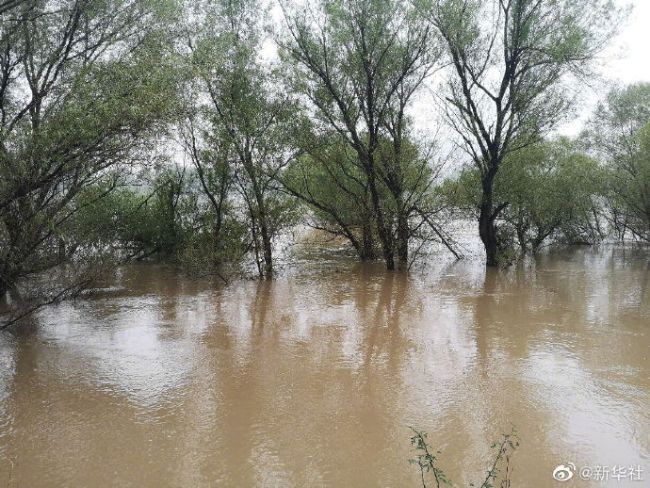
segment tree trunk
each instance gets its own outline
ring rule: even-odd
[[[395,269],[393,242],[392,237],[389,232],[386,228],[384,223],[382,213],[376,216],[377,222],[378,231],[380,239],[382,246],[382,253],[386,266],[387,270],[391,271]]]
[[[408,263],[409,253],[408,249],[410,234],[410,230],[408,221],[408,217],[403,210],[400,210],[400,214],[398,216],[398,222],[397,237],[398,241],[397,246],[397,251],[400,264],[400,269],[408,269]]]
[[[264,263],[264,267],[263,274],[264,278],[268,279],[272,278],[273,272],[272,244],[271,235],[267,218],[267,214],[265,206],[264,196],[255,184],[254,188],[257,205],[257,209],[259,217],[260,231],[262,242],[262,247]]]
[[[374,163],[370,158],[366,165],[367,174],[372,205],[380,242],[382,246],[382,253],[386,266],[387,270],[391,271],[395,269],[392,232],[387,227],[385,222],[375,178]]]
[[[263,269],[258,265],[258,269],[260,276],[267,279],[271,279],[273,274],[272,237],[268,219],[268,214],[266,211],[266,204],[265,197],[258,178],[258,174],[251,158],[250,151],[245,151],[246,156],[242,162],[247,173],[250,179],[256,209],[250,208],[252,215],[256,214],[259,220],[259,228],[262,241],[262,252],[264,263]]]
[[[384,247],[383,254],[384,260],[386,264],[386,269],[392,272],[395,268],[394,257],[392,246],[390,248],[386,247]]]
[[[527,227],[522,221],[521,217],[519,217],[515,227],[516,229],[518,243],[520,248],[520,252],[522,256],[525,256],[527,252],[527,244],[526,239],[527,231]]]
[[[260,230],[262,238],[263,250],[264,264],[265,262],[264,271],[264,277],[268,279],[272,278],[273,272],[272,245],[268,228],[265,215],[263,214],[259,217],[261,217],[261,228]]]
[[[360,257],[362,261],[372,260],[375,259],[374,245],[371,225],[367,219],[362,225],[362,246],[360,250]]]
[[[264,275],[264,271],[261,266],[260,257],[259,240],[257,235],[256,226],[257,225],[254,217],[251,213],[251,230],[253,241],[253,247],[255,255],[255,260],[256,266],[258,270],[258,274],[261,279]]]
[[[16,284],[18,273],[15,272],[15,267],[12,267],[11,263],[4,262],[0,266],[0,302],[5,299],[8,293],[10,295],[16,291]]]
[[[486,266],[490,267],[494,267],[498,266],[498,248],[496,234],[496,227],[492,218],[492,210],[491,206],[482,205],[479,217],[479,234],[485,249],[486,255]]]
[[[490,267],[494,267],[498,266],[498,253],[497,230],[495,219],[493,204],[493,182],[496,171],[496,167],[492,167],[483,177],[482,186],[483,191],[479,217],[479,234],[486,253],[486,266]]]
[[[8,284],[1,278],[0,279],[0,303],[5,299],[7,292],[9,288]]]

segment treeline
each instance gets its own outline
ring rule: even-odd
[[[75,292],[106,259],[165,259],[198,271],[226,277],[242,262],[252,262],[260,278],[274,275],[274,242],[286,230],[302,222],[347,240],[362,260],[382,259],[388,269],[407,269],[422,249],[435,240],[460,256],[448,221],[458,217],[476,219],[488,266],[495,266],[552,242],[595,243],[610,234],[650,241],[650,86],[644,84],[613,90],[575,141],[551,136],[553,129],[573,115],[577,92],[624,15],[606,0],[426,0],[407,3],[395,0],[327,0],[265,4],[254,0],[25,0],[0,3],[0,296],[19,302],[44,273],[70,285],[49,298]],[[413,112],[425,105],[431,120],[445,120],[445,131],[422,135],[413,124]]]

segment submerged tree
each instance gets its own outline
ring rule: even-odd
[[[605,236],[600,224],[601,206],[599,200],[603,193],[603,182],[602,173],[596,161],[576,148],[572,141],[562,139],[531,146],[515,153],[505,161],[495,186],[495,193],[501,201],[510,202],[501,215],[507,230],[512,229],[521,252],[537,253],[542,246],[548,243],[591,244],[599,241]]]
[[[271,277],[273,273],[273,240],[291,219],[292,202],[276,188],[276,179],[293,155],[289,141],[296,122],[294,104],[288,94],[280,89],[277,73],[259,58],[263,43],[261,17],[262,5],[252,0],[224,1],[203,12],[196,39],[190,41],[193,67],[205,89],[204,95],[207,100],[198,110],[203,120],[203,129],[190,134],[191,156],[200,178],[202,187],[215,208],[218,223],[229,187],[236,188],[245,208],[245,213],[249,226],[251,243],[260,276]]]
[[[603,238],[605,233],[600,224],[601,216],[601,205],[599,201],[603,193],[603,173],[595,160],[579,150],[575,142],[565,139],[545,141],[524,148],[510,155],[503,161],[501,169],[495,178],[493,200],[498,206],[508,202],[500,216],[502,224],[499,230],[499,245],[505,256],[514,244],[518,246],[522,255],[529,252],[536,254],[542,246],[553,243],[578,244],[591,244]],[[457,178],[445,182],[441,190],[451,205],[469,212],[478,217],[481,209],[480,174],[477,168],[473,167],[463,171]]]
[[[326,141],[312,148],[305,154],[295,160],[287,169],[281,180],[286,191],[306,203],[313,213],[313,222],[308,222],[310,226],[336,236],[340,236],[348,240],[361,260],[370,260],[376,258],[376,232],[372,224],[372,207],[366,178],[357,160],[357,153],[335,136],[331,142]]]
[[[380,251],[376,228],[373,224],[374,209],[365,172],[356,152],[337,135],[330,141],[326,140],[295,161],[284,175],[282,182],[286,190],[305,202],[312,211],[314,217],[309,225],[346,239],[350,242],[361,260],[374,259]],[[391,216],[399,224],[394,216],[402,215],[405,227],[399,242],[408,245],[412,241],[418,241],[421,246],[424,241],[439,240],[442,235],[433,222],[439,209],[433,190],[433,185],[439,168],[433,169],[427,157],[422,156],[417,146],[409,140],[405,140],[402,148],[400,200],[396,199],[382,177],[377,180],[379,204],[384,215]],[[393,149],[389,140],[382,140],[375,158],[378,175],[390,174],[393,164]],[[414,255],[409,259],[408,248],[397,254],[405,267],[413,261]],[[397,226],[393,226],[393,232],[398,232]]]
[[[78,196],[79,209],[70,221],[75,234],[84,235],[99,249],[118,255],[125,261],[154,259],[175,262],[190,237],[195,231],[201,215],[198,208],[196,192],[191,189],[192,182],[190,173],[184,167],[156,169],[152,178],[141,175],[129,183],[109,191],[103,182],[84,189]]]
[[[650,242],[650,83],[640,83],[611,91],[604,102],[599,105],[585,132],[586,140],[590,148],[601,161],[607,176],[607,198],[609,205],[609,217],[616,232],[623,239],[628,232],[633,238]]]
[[[143,2],[124,0],[90,0],[38,1],[26,0],[2,14],[0,28],[0,296],[10,289],[16,297],[20,280],[77,259],[80,250],[92,247],[86,236],[71,233],[69,223],[80,208],[79,194],[86,188],[103,181],[108,192],[114,187],[116,166],[135,158],[157,123],[165,119],[175,98],[175,78],[166,38],[161,35],[171,12],[170,4],[162,0]]]
[[[406,198],[405,175],[405,142],[408,136],[408,119],[406,111],[415,93],[434,67],[437,56],[431,48],[433,41],[429,27],[416,15],[413,8],[398,1],[352,0],[336,1],[322,0],[313,11],[308,8],[296,12],[284,11],[289,33],[282,46],[287,57],[295,66],[292,79],[295,89],[309,100],[314,112],[316,130],[322,134],[335,133],[356,153],[355,161],[363,175],[363,186],[367,187],[373,222],[387,269],[394,269],[395,252],[405,267],[408,261],[409,215],[411,208]],[[382,186],[387,189],[395,205],[390,213],[382,203]],[[383,150],[385,164],[381,167],[379,153]]]
[[[480,237],[485,249],[487,266],[496,266],[499,261],[499,239],[497,221],[509,202],[495,202],[494,191],[495,179],[505,159],[515,152],[540,140],[541,136],[560,122],[567,114],[571,98],[567,83],[570,77],[582,77],[610,37],[620,12],[607,0],[423,0],[422,4],[443,41],[451,71],[445,100],[449,122],[460,138],[460,145],[473,161],[480,175],[479,187],[481,198],[478,220]]]

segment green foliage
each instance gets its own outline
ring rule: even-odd
[[[282,183],[289,192],[304,201],[314,217],[311,226],[345,238],[352,244],[361,259],[374,258],[379,251],[377,231],[373,224],[374,206],[363,162],[359,160],[357,152],[339,137],[333,137],[318,145],[292,163],[283,175]],[[409,222],[409,238],[414,237],[413,228],[422,228],[421,213],[434,212],[439,203],[432,192],[432,183],[435,176],[432,167],[426,159],[422,158],[418,147],[408,139],[403,142],[404,147],[400,149],[401,159],[396,164],[390,140],[382,139],[377,151],[375,162],[378,178],[376,185],[377,203],[389,224],[393,239],[398,240],[398,224],[400,216],[405,216]],[[399,170],[400,194],[391,191],[389,179]]]
[[[408,122],[407,109],[415,92],[429,75],[437,60],[438,52],[430,47],[434,39],[431,30],[410,4],[391,0],[334,1],[322,0],[313,7],[284,9],[288,30],[286,38],[281,41],[281,56],[287,65],[291,87],[307,101],[313,114],[314,130],[318,140],[337,138],[356,154],[355,161],[363,175],[362,186],[366,188],[370,210],[367,214],[376,234],[387,269],[393,269],[396,253],[401,267],[408,267],[409,240],[412,233],[409,220],[414,203],[407,194],[404,166],[411,156],[408,152]],[[382,198],[384,189],[391,193],[391,199]],[[352,232],[344,231],[345,236],[353,242]],[[394,212],[387,212],[385,203],[392,205]],[[362,254],[367,256],[367,249],[363,246]]]
[[[213,216],[209,212],[203,216],[206,224],[202,230],[189,233],[184,241],[183,246],[179,248],[177,256],[178,262],[184,270],[195,276],[206,276],[215,275],[227,282],[231,276],[239,272],[241,263],[246,253],[245,243],[248,235],[248,228],[246,223],[230,217],[225,219],[218,237],[209,231],[210,225],[213,221]]]
[[[191,101],[189,109],[189,128],[186,135],[187,146],[201,181],[201,187],[212,204],[217,220],[216,227],[220,227],[221,217],[233,201],[239,202],[237,212],[240,220],[248,222],[249,240],[260,276],[270,277],[273,272],[273,241],[282,230],[294,222],[294,203],[283,193],[279,191],[276,181],[292,156],[290,138],[300,120],[296,115],[296,106],[290,95],[279,88],[277,71],[259,61],[258,54],[263,42],[263,29],[258,20],[261,6],[258,1],[216,2],[206,7],[201,20],[190,35],[192,39],[189,57],[190,67],[200,82],[195,88],[198,99],[204,98],[204,102]],[[237,197],[231,194],[231,189],[237,192]]]
[[[144,259],[149,257],[164,258],[173,258],[191,230],[185,227],[187,223],[184,218],[192,214],[195,208],[195,202],[188,201],[183,180],[171,172],[163,172],[153,182],[150,189],[128,187],[115,189],[104,185],[98,185],[85,189],[76,200],[78,210],[74,220],[75,232],[80,235],[85,235],[93,242],[105,249],[115,250],[125,254],[126,258]]]
[[[535,253],[547,242],[579,243],[594,242],[602,237],[598,220],[600,211],[598,197],[603,194],[604,177],[597,161],[577,149],[571,141],[562,139],[555,141],[541,143],[520,150],[510,156],[503,164],[495,180],[494,197],[496,205],[501,206],[500,218],[504,225],[499,231],[500,249],[508,254],[506,261],[511,261],[512,255],[508,250],[516,242],[522,252],[531,251]],[[457,178],[445,182],[439,190],[449,204],[464,212],[477,216],[481,201],[479,175],[477,169],[465,169]]]
[[[479,171],[481,200],[478,216],[479,235],[485,247],[487,266],[498,266],[504,233],[498,230],[499,215],[505,206],[494,201],[495,179],[505,161],[519,150],[538,143],[548,131],[557,126],[570,112],[573,95],[566,87],[570,78],[584,79],[597,55],[615,31],[620,12],[610,0],[558,0],[554,1],[522,0],[510,1],[488,0],[422,0],[422,8],[439,34],[451,71],[447,85],[447,118],[452,128],[458,135],[460,144]]]
[[[16,7],[9,19],[4,19],[0,27],[0,135],[0,296],[9,288],[15,288],[20,279],[52,268],[74,258],[76,251],[90,247],[86,235],[69,233],[70,223],[77,211],[77,198],[87,187],[110,185],[113,175],[111,169],[143,153],[147,143],[170,117],[174,110],[177,74],[170,51],[170,40],[162,35],[170,8],[165,1],[137,2],[123,0],[91,1],[85,2],[63,1],[25,2]]]
[[[496,182],[496,192],[500,200],[508,204],[500,216],[514,231],[521,251],[531,250],[534,254],[546,241],[570,243],[593,243],[601,238],[598,222],[599,206],[597,200],[604,190],[602,173],[596,161],[585,154],[575,149],[569,140],[560,140],[526,148],[512,155],[504,164]]]
[[[446,178],[435,190],[439,197],[445,201],[447,205],[455,214],[455,216],[462,218],[467,216],[478,217],[481,198],[481,186],[480,173],[474,168],[470,167],[466,167],[461,169],[459,173],[451,177]]]
[[[119,188],[103,185],[86,188],[77,200],[78,210],[71,224],[70,233],[86,236],[87,240],[102,249],[104,253],[116,254],[120,259],[155,260],[176,263],[191,274],[200,275],[216,274],[225,280],[235,271],[246,253],[246,242],[248,234],[246,223],[239,220],[228,210],[221,217],[222,221],[217,232],[215,228],[216,217],[212,206],[204,201],[196,174],[186,169],[173,171],[168,169],[160,171],[146,187],[127,186]],[[288,212],[282,211],[283,217]]]
[[[411,443],[414,447],[417,453],[414,459],[408,460],[412,464],[417,464],[420,470],[422,484],[423,488],[426,488],[426,481],[425,477],[429,472],[433,477],[437,488],[441,487],[441,483],[447,485],[451,485],[451,482],[437,465],[437,457],[431,453],[429,444],[427,442],[427,433],[418,431],[412,428],[414,434],[411,438]],[[439,450],[436,454],[440,454]]]
[[[349,239],[363,260],[381,254],[388,269],[408,268],[424,243],[439,239],[457,255],[439,220],[445,204],[476,215],[490,264],[511,252],[515,239],[522,250],[536,250],[547,241],[593,242],[601,236],[596,196],[605,188],[611,221],[619,232],[650,241],[650,190],[648,186],[650,87],[643,84],[612,92],[600,109],[591,136],[605,171],[566,142],[539,143],[545,133],[570,112],[565,81],[574,74],[583,76],[613,30],[620,13],[608,0],[513,1],[425,0],[405,4],[396,0],[321,0],[315,5],[283,4],[286,30],[278,39],[281,66],[266,59],[265,48],[271,28],[269,11],[260,0],[179,1],[175,0],[14,0],[3,3],[0,24],[0,296],[36,275],[106,254],[136,259],[153,258],[173,261],[197,270],[221,269],[253,255],[260,277],[273,275],[274,242],[308,210],[314,225]],[[414,96],[438,66],[449,66],[445,113],[475,167],[432,192],[437,169],[414,136],[409,115]],[[162,171],[147,179],[142,170],[165,150],[174,123],[192,166],[176,172]]]
[[[610,92],[605,102],[599,106],[584,135],[586,141],[600,160],[606,174],[606,192],[609,210],[608,215],[614,230],[622,240],[628,234],[635,239],[650,242],[650,83],[640,83]]]
[[[289,192],[304,201],[314,216],[312,226],[336,235],[340,235],[348,239],[362,258],[369,258],[375,256],[374,234],[371,227],[372,212],[368,187],[364,172],[359,163],[356,153],[347,145],[335,139],[333,143],[321,145],[295,160],[283,175],[282,183]],[[364,238],[369,241],[365,250],[363,244]]]
[[[519,439],[514,429],[508,434],[503,434],[500,441],[493,444],[492,448],[497,451],[486,474],[484,479],[478,488],[494,488],[497,479],[501,479],[500,487],[505,488],[511,488],[511,478],[510,459],[513,453],[519,446]],[[411,428],[414,434],[411,438],[411,443],[417,453],[414,459],[408,460],[412,464],[417,465],[420,471],[422,487],[427,488],[427,478],[432,477],[436,488],[446,485],[453,485],[438,464],[437,456],[440,452],[432,453],[431,447],[427,441],[427,433]],[[473,482],[469,484],[470,488],[476,486]]]
[[[622,157],[607,171],[608,193],[614,225],[622,239],[628,230],[634,238],[650,242],[650,121],[630,137],[630,141],[635,148],[628,156]]]

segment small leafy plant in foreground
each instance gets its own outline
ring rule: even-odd
[[[473,483],[469,484],[469,488],[496,488],[499,476],[501,474],[499,488],[511,488],[511,474],[510,459],[513,453],[519,445],[519,438],[514,430],[507,434],[503,434],[500,441],[494,443],[491,447],[497,451],[490,467],[487,471],[483,482],[478,486]],[[414,447],[417,454],[415,458],[408,460],[412,464],[417,465],[420,471],[422,487],[433,486],[439,488],[444,485],[454,486],[437,463],[437,456],[441,451],[433,452],[431,446],[427,441],[427,433],[410,427],[414,434],[411,438],[411,443]],[[427,480],[433,478],[433,484],[427,485]]]

